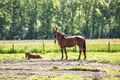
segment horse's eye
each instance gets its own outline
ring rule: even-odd
[[[56,34],[54,37],[56,38]]]

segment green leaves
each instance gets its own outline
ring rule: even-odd
[[[55,26],[56,26],[63,32],[68,35],[83,35],[88,38],[119,38],[119,34],[120,32],[119,27],[118,29],[120,23],[119,4],[120,2],[117,0],[111,1],[113,0],[107,0],[109,1],[103,0],[1,0],[0,3],[0,39],[52,39],[53,37],[51,29]],[[111,34],[116,34],[114,35]],[[117,35],[116,33],[117,31]]]

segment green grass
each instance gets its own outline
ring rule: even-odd
[[[56,66],[51,67],[54,69],[52,70],[56,70],[60,69]]]
[[[69,68],[60,68],[56,66],[54,66],[53,65],[52,70],[61,70],[74,71],[86,71],[99,72],[100,70],[101,69],[95,68],[83,67],[78,66]]]
[[[21,75],[23,76],[20,75],[12,74],[7,75],[9,74],[0,74],[0,80],[19,80],[27,78],[26,77],[26,76]]]
[[[29,68],[0,68],[0,70],[32,70]]]
[[[104,78],[103,76],[103,80],[120,80],[120,71],[118,70],[105,70],[106,74],[106,75]]]
[[[52,75],[43,76],[45,75],[41,76],[35,75],[31,76],[32,80],[80,80],[80,77],[71,75],[66,75],[60,76],[62,75],[58,75],[50,74]]]
[[[67,68],[62,70],[67,70],[80,71],[89,71],[96,72],[100,71],[100,69],[94,68],[90,68],[77,66],[78,67]]]
[[[39,53],[37,52],[44,52],[42,51],[47,52],[59,52],[60,50],[59,46],[57,45],[59,44],[54,44],[54,40],[5,40],[5,41],[3,40],[1,41],[0,42],[0,53],[22,53],[27,51]],[[91,40],[86,40],[87,51],[90,52],[120,52],[120,39],[95,39]],[[73,52],[74,48],[74,47],[72,48],[67,48],[68,53],[69,52]],[[108,44],[110,41],[110,47],[109,49],[109,44]],[[77,49],[78,51],[78,46]]]
[[[8,54],[10,53],[6,54],[8,53],[4,54],[0,54],[0,60],[15,61],[18,60],[24,60],[25,58],[24,59],[25,55],[23,53],[15,54],[11,53],[13,54]]]
[[[14,74],[8,74],[10,75],[6,74],[0,74],[0,80],[119,80],[120,78],[118,76],[120,73],[120,71],[111,70],[107,70],[105,71],[106,73],[103,77],[99,77],[101,76],[96,74],[97,75],[93,75],[93,77],[87,76],[83,77],[72,75],[62,75],[53,73],[45,75],[35,74],[28,73],[28,74],[23,73],[21,74],[22,73]]]
[[[8,74],[10,75],[4,74],[0,74],[0,80],[93,80],[89,77],[85,77],[84,79],[84,77],[80,77],[72,75],[60,75],[56,74],[42,75],[28,74]]]
[[[0,64],[1,62],[5,63],[8,62],[13,63],[16,61],[26,61],[25,57],[24,52],[28,52],[26,51],[32,52],[35,54],[40,54],[43,58],[44,59],[50,59],[57,60],[61,58],[61,54],[60,49],[57,43],[55,45],[53,40],[20,40],[16,41],[10,40],[12,41],[8,40],[10,41],[0,41]],[[87,61],[89,62],[93,62],[93,61],[102,63],[111,64],[120,65],[120,39],[98,39],[93,40],[87,40]],[[20,80],[24,79],[29,80],[94,80],[98,79],[96,77],[98,76],[92,77],[94,78],[90,77],[86,76],[87,77],[81,77],[72,75],[68,75],[50,74],[46,75],[26,74],[0,74],[0,80]],[[120,71],[114,70],[108,70],[93,68],[80,67],[78,66],[79,67],[74,67],[63,69],[64,70],[71,70],[92,71],[101,71],[99,70],[105,71],[105,76],[101,79],[104,80],[119,80],[120,78]],[[67,48],[68,56],[69,57],[68,60],[77,60],[79,54],[78,53],[78,46],[77,48],[77,52],[73,52],[73,49],[75,48]],[[57,70],[58,69],[59,71],[60,68],[56,66],[53,66],[53,69]],[[24,70],[21,68],[14,68],[16,69],[10,69],[12,70]],[[6,68],[2,69],[1,67],[1,70],[11,70],[8,68]],[[110,41],[110,50],[109,52],[108,44]],[[81,60],[82,60],[82,62],[84,57],[82,53]],[[25,70],[29,70],[30,69],[24,68]],[[43,46],[43,41],[44,43],[44,49]],[[14,47],[13,45],[14,43]]]
[[[103,63],[115,64],[119,64],[120,66],[120,52],[112,52],[114,53],[107,52],[91,52],[89,53],[88,51],[87,56],[88,54],[88,61],[95,61]]]
[[[26,74],[22,73],[24,74],[0,74],[0,80],[20,80],[24,79],[29,80],[99,80],[98,77],[99,76],[88,77],[90,76],[82,77],[71,75],[61,75],[53,73],[44,75],[36,74]],[[111,64],[115,64],[120,65],[120,52],[116,52],[112,53],[108,52],[87,52],[87,61],[94,61],[104,63]],[[56,70],[71,70],[75,71],[75,70],[79,71],[77,70],[84,71],[103,71],[105,72],[105,76],[102,77],[102,80],[119,80],[120,78],[119,79],[120,73],[120,71],[116,70],[107,70],[95,68],[79,67],[81,66],[68,68],[60,69],[59,67],[55,66],[53,66],[53,69]],[[5,62],[7,61],[12,62],[21,60],[26,61],[24,57],[24,53],[16,53],[18,54],[13,53],[9,54],[10,53],[6,53],[4,54],[0,54],[0,61]],[[59,52],[50,52],[52,53],[41,54],[39,55],[43,56],[43,60],[44,58],[47,59],[60,59],[61,55],[61,53]],[[69,56],[68,60],[73,60],[78,58],[78,52],[69,52],[68,55]],[[1,70],[29,70],[29,68],[27,69],[28,68],[21,69],[23,68],[18,68],[12,69],[6,68],[2,69],[1,67]],[[82,55],[81,59],[83,60],[84,56]]]
[[[98,62],[112,64],[116,64],[120,65],[120,52],[111,52],[113,53],[109,52],[87,52],[86,56],[87,54],[87,56],[86,60],[90,62],[94,62],[92,61]],[[47,53],[43,56],[45,56],[45,58],[56,59],[60,59],[61,57],[61,53],[60,52],[58,53]],[[68,52],[68,60],[77,60],[78,58],[79,53],[77,52]],[[82,61],[84,57],[82,53],[81,58]],[[65,58],[65,55],[64,56]]]
[[[87,58],[86,58],[88,62],[94,62],[92,61],[98,62],[112,64],[116,64],[120,65],[120,52],[111,52],[113,53],[107,52],[87,52]],[[13,62],[11,61],[15,62],[13,61],[25,60],[25,54],[23,53],[16,53],[18,54],[12,53],[10,54],[8,53],[4,54],[0,54],[0,61],[4,60],[7,61],[11,62],[9,61]],[[42,56],[44,60],[45,59],[60,59],[61,57],[61,53],[59,52],[50,52],[52,53],[47,53],[43,54],[39,53],[34,53],[37,54],[38,54]],[[79,52],[68,52],[68,60],[77,60],[79,54],[77,53]],[[84,57],[82,53],[81,58],[82,61]],[[65,55],[64,56],[65,58]]]

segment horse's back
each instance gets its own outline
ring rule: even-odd
[[[72,47],[76,45],[81,45],[79,44],[83,43],[84,37],[80,36],[68,36],[66,37],[65,38],[65,42],[63,40],[62,45],[64,42],[66,47]]]
[[[69,36],[65,38],[67,39],[65,40],[70,41],[77,41],[75,40],[80,41],[84,41],[85,39],[85,37],[83,36]]]
[[[83,45],[85,41],[85,37],[83,36],[76,36],[75,39],[76,37],[77,45]]]
[[[26,53],[26,55],[28,58],[29,59],[33,58],[31,59],[36,59],[43,58],[39,55],[35,55],[28,53]]]

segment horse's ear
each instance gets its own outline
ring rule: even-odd
[[[53,30],[58,30],[58,28],[53,28]]]
[[[56,28],[56,32],[58,29],[59,28]]]
[[[57,31],[58,29],[59,28],[54,28],[52,29]]]

